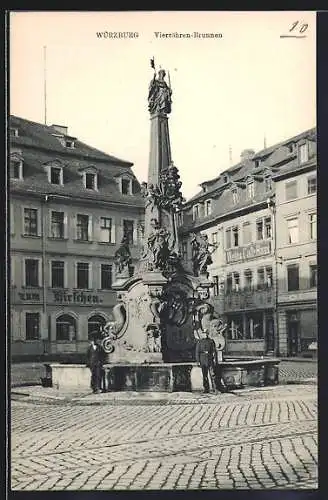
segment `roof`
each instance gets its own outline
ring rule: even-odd
[[[12,143],[16,145],[46,149],[46,150],[56,152],[63,153],[68,156],[74,157],[79,156],[84,156],[87,158],[98,160],[105,160],[121,166],[131,167],[133,163],[125,161],[105,153],[78,140],[75,141],[75,147],[71,149],[64,147],[54,135],[59,136],[64,135],[59,133],[56,128],[11,115],[10,118],[10,127],[18,128],[19,132],[18,136],[11,137]],[[67,139],[72,137],[67,135]]]
[[[19,128],[19,136],[10,136],[11,150],[21,150],[24,164],[24,180],[10,178],[10,188],[12,193],[23,194],[55,194],[74,198],[122,204],[139,208],[144,208],[145,203],[140,191],[140,185],[131,169],[132,163],[123,161],[77,141],[74,149],[65,148],[53,134],[54,133],[58,135],[58,131],[50,127],[17,117],[11,117],[10,126]],[[46,168],[48,164],[57,161],[63,168],[63,185],[51,184],[48,180]],[[98,174],[98,190],[91,190],[84,187],[82,180],[83,170],[89,167],[94,167]],[[117,176],[128,174],[132,178],[134,195],[121,195],[117,182]]]
[[[266,168],[270,169],[274,167],[288,167],[290,169],[296,168],[298,164],[297,159],[297,155],[288,153],[287,149],[287,145],[298,142],[306,137],[316,142],[316,128],[311,128],[299,134],[267,148],[263,149],[255,154],[251,159],[246,159],[232,166],[228,169],[223,171],[219,176],[201,183],[202,188],[207,188],[206,190],[202,189],[186,202],[185,206],[187,207],[197,201],[202,201],[203,198],[207,198],[217,192],[230,186],[231,182],[241,181],[249,175],[253,175],[261,172]],[[228,182],[224,182],[224,177],[228,174]],[[258,167],[255,160],[262,160]]]

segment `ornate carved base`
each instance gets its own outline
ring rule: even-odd
[[[192,390],[191,383],[191,374],[192,364],[184,363],[179,364],[161,363],[156,364],[147,364],[143,365],[137,364],[128,364],[104,365],[107,390],[112,391],[132,391],[173,392],[178,391],[189,392]]]

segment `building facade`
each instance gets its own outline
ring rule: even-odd
[[[299,154],[284,172],[279,173],[275,178],[277,232],[278,294],[279,348],[281,354],[291,356],[298,356],[316,350],[317,336],[317,192],[317,182],[316,139],[314,133],[304,136],[298,145]]]
[[[10,117],[10,195],[9,200],[11,308],[11,351],[13,356],[84,352],[91,332],[97,330],[109,320],[113,319],[112,310],[116,302],[116,293],[112,291],[112,284],[115,279],[114,255],[124,235],[128,238],[133,264],[139,259],[143,229],[144,203],[140,193],[140,186],[131,169],[132,164],[106,154],[86,145],[74,137],[69,136],[67,128],[55,125],[50,127],[16,117]]]
[[[270,354],[293,355],[286,348],[286,326],[282,326],[286,316],[283,300],[291,300],[289,293],[285,290],[280,261],[280,253],[283,227],[281,222],[283,201],[279,179],[289,172],[289,175],[299,175],[305,166],[312,172],[316,170],[315,139],[309,150],[309,158],[311,165],[305,162],[302,147],[304,140],[310,145],[309,137],[316,138],[314,129],[259,152],[246,150],[241,154],[240,162],[222,173],[216,178],[201,184],[202,191],[187,202],[180,216],[181,251],[186,265],[191,269],[192,249],[190,243],[194,233],[207,234],[208,240],[212,245],[212,263],[207,269],[214,284],[212,298],[216,311],[227,320],[227,354]],[[304,194],[296,203],[308,211],[308,216],[314,224],[313,206],[316,202],[315,191],[310,195]],[[308,312],[299,314],[311,323],[311,333],[316,327],[315,308],[313,300],[315,293],[315,289],[305,292],[311,295],[312,318]],[[316,254],[315,245],[311,239],[306,254],[311,264]],[[307,176],[303,183],[303,192],[307,181]],[[279,306],[283,309],[278,313]]]

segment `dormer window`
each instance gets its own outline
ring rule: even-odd
[[[309,155],[308,144],[306,143],[299,145],[299,161],[301,164],[307,162],[309,158]]]
[[[265,192],[273,190],[272,189],[272,179],[270,175],[268,175],[264,177],[264,186]]]
[[[132,180],[128,178],[122,178],[121,181],[121,192],[123,195],[127,195],[132,194]]]
[[[198,205],[194,205],[193,208],[193,220],[195,220],[199,218],[199,205],[197,204]]]
[[[85,173],[84,178],[84,184],[86,189],[95,190],[97,190],[98,186],[97,185],[97,174],[95,173]]]
[[[14,127],[10,127],[10,136],[14,137],[18,137],[19,133],[18,132],[18,128]]]
[[[294,143],[291,143],[286,146],[288,150],[288,151],[290,154],[294,152],[294,147],[295,147]]]
[[[223,177],[223,182],[226,183],[228,182],[229,178],[227,174],[226,173]]]
[[[236,186],[232,191],[232,194],[233,204],[237,204],[239,200],[238,190]]]
[[[212,200],[206,200],[205,203],[205,217],[211,215],[212,211]]]
[[[246,183],[246,193],[247,199],[253,199],[254,197],[255,192],[254,187],[254,180],[252,179],[248,179]]]
[[[12,178],[20,180],[23,180],[23,159],[20,157],[15,155],[13,156],[12,156],[10,160],[11,176]]]
[[[75,143],[74,141],[69,139],[65,139],[65,147],[69,148],[73,148],[75,147]]]
[[[51,184],[62,185],[63,183],[63,171],[62,167],[50,167],[50,180]]]
[[[261,162],[261,160],[260,159],[256,159],[255,162],[255,168],[258,168],[260,166]]]

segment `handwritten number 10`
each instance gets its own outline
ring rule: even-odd
[[[299,29],[299,31],[300,33],[304,33],[307,29],[309,24],[305,23],[304,24],[303,23]],[[290,32],[294,30],[297,26],[299,23],[299,21],[297,21],[293,23],[291,29],[288,31]]]

